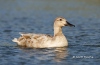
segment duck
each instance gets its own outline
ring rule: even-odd
[[[54,35],[53,36],[45,34],[41,34],[29,33],[20,33],[21,36],[18,38],[14,38],[12,41],[16,43],[17,43],[18,46],[30,48],[42,48],[57,47],[64,47],[68,46],[68,42],[62,31],[62,27],[67,26],[72,26],[70,27],[74,26],[74,27],[76,26],[70,23],[63,17],[57,17],[56,19],[55,17],[54,24]]]

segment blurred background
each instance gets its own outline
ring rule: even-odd
[[[55,64],[59,65],[63,64],[64,65],[84,65],[82,64],[89,65],[96,65],[100,64],[100,39],[100,0],[0,0],[0,62],[1,60],[0,65],[34,65],[32,64],[37,65],[55,65]],[[62,51],[62,53],[59,53],[55,52],[55,48],[53,49],[41,49],[43,50],[37,49],[22,49],[18,47],[16,47],[17,45],[11,41],[13,38],[21,36],[19,35],[19,31],[20,32],[40,33],[53,35],[53,23],[56,17],[57,17],[60,16],[64,17],[71,23],[75,25],[75,27],[65,27],[63,28],[63,32],[67,38],[69,42],[69,47]],[[74,58],[73,60],[73,56],[91,56],[94,58]]]

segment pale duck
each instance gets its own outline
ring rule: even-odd
[[[18,38],[14,38],[12,41],[17,43],[19,46],[31,48],[41,48],[56,47],[63,47],[68,46],[68,42],[66,38],[62,32],[62,27],[65,26],[74,26],[75,28],[75,25],[69,23],[65,18],[61,17],[57,17],[54,22],[54,35],[52,36],[44,34],[40,34],[28,33],[21,33],[21,36],[17,39]]]

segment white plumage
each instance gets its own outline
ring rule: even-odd
[[[15,38],[11,41],[15,42],[20,46],[34,48],[42,48],[55,47],[61,47],[68,46],[68,42],[66,38],[63,34],[62,31],[62,27],[65,26],[75,26],[73,25],[68,22],[67,21],[65,18],[61,17],[57,17],[54,22],[54,36],[47,35],[45,34],[41,34],[27,33],[28,34],[24,33],[21,33],[21,35],[18,39],[16,38]]]

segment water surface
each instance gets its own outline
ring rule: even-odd
[[[98,0],[56,0],[55,1],[49,0],[51,1],[44,0],[40,1],[42,0],[8,0],[10,1],[4,0],[0,0],[0,65],[99,65],[100,63],[100,35],[99,37],[100,33],[100,1]],[[66,18],[69,22],[75,25],[75,27],[65,27],[63,28],[63,32],[67,38],[69,42],[69,46],[64,48],[57,48],[39,49],[35,49],[23,48],[17,47],[16,43],[13,43],[11,40],[15,37],[20,37],[19,32],[25,32],[50,34],[53,35],[53,23],[54,19],[58,16],[62,16]]]

